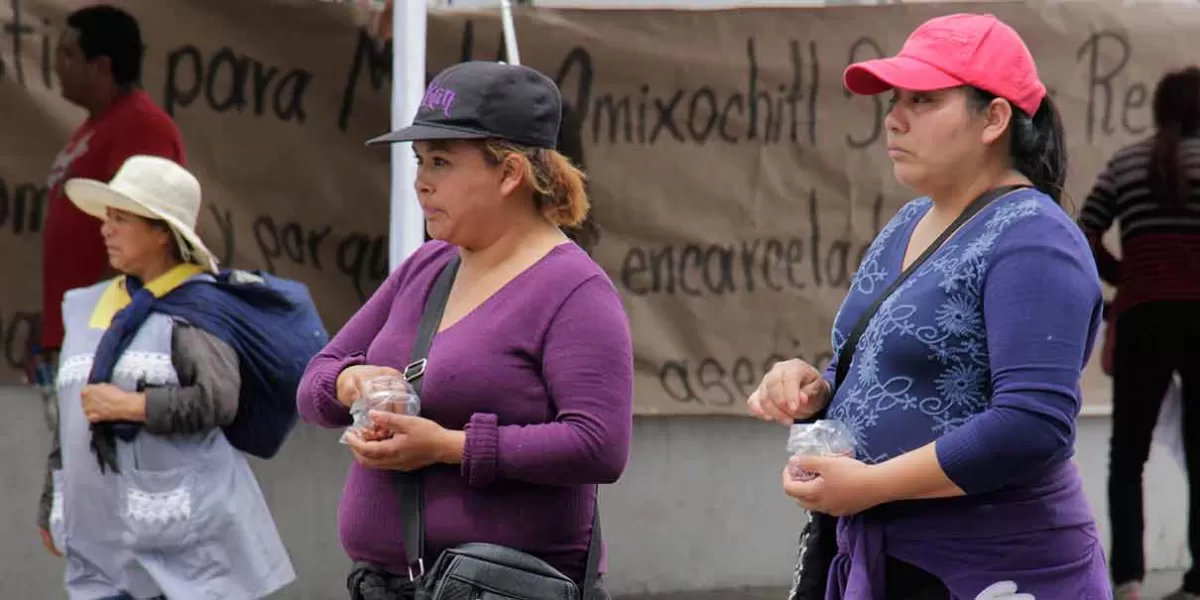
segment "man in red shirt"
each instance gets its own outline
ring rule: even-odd
[[[70,13],[56,50],[55,67],[66,100],[87,110],[88,119],[76,130],[53,163],[48,182],[48,211],[43,233],[43,302],[41,344],[47,364],[53,365],[63,337],[61,304],[65,291],[99,282],[109,274],[107,252],[100,234],[100,221],[78,210],[62,193],[62,184],[71,177],[84,177],[108,182],[128,157],[140,154],[160,156],[185,165],[185,154],[180,132],[169,116],[140,87],[144,48],[139,25],[129,13],[111,6],[95,5]]]
[[[107,5],[94,5],[69,14],[65,30],[56,48],[55,67],[64,99],[87,110],[88,117],[74,133],[54,161],[48,180],[48,210],[43,232],[43,302],[40,351],[31,360],[29,377],[46,391],[52,390],[54,371],[64,332],[61,305],[65,291],[91,285],[111,275],[106,248],[100,232],[101,222],[81,211],[64,196],[62,186],[67,179],[78,177],[109,181],[128,158],[135,155],[156,155],[185,165],[185,154],[180,132],[170,117],[140,88],[144,49],[138,22],[126,11]],[[42,542],[50,552],[59,555],[44,524],[49,514],[38,515]],[[58,427],[53,394],[46,393],[46,418],[52,429]],[[42,497],[42,513],[48,511],[49,499]]]

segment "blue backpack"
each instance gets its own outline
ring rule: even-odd
[[[259,271],[224,270],[213,280],[198,279],[185,284],[155,301],[154,310],[182,319],[229,344],[238,354],[241,379],[241,389],[236,417],[223,431],[233,447],[266,460],[275,456],[298,421],[296,395],[300,380],[311,358],[329,342],[329,336],[307,287],[302,283]]]

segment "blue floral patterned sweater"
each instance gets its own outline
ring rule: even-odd
[[[1102,296],[1098,275],[1087,243],[1073,220],[1045,194],[1027,188],[999,198],[969,221],[883,304],[860,339],[847,377],[832,399],[827,416],[847,422],[859,440],[859,458],[873,464],[936,441],[937,458],[949,477],[970,495],[1016,484],[1072,457],[1076,418],[1081,407],[1080,374],[1092,349],[1101,317]],[[907,203],[872,242],[835,320],[833,335],[835,356],[862,314],[897,276],[913,228],[933,204],[926,198]],[[837,359],[825,372],[832,383]]]

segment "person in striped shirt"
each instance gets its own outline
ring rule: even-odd
[[[1119,600],[1140,598],[1140,583],[1145,574],[1142,476],[1163,396],[1176,372],[1183,380],[1184,427],[1189,479],[1189,548],[1194,562],[1200,551],[1200,435],[1187,435],[1200,430],[1200,305],[1200,68],[1191,67],[1166,74],[1157,85],[1153,102],[1155,135],[1125,147],[1115,154],[1097,180],[1082,209],[1080,223],[1091,244],[1102,279],[1117,288],[1110,321],[1116,329],[1113,363],[1113,409],[1108,492],[1112,539],[1110,567]],[[1194,566],[1185,574],[1182,589],[1170,598],[1200,600],[1200,570]],[[1102,244],[1102,237],[1115,223],[1119,224],[1121,255],[1119,260]]]

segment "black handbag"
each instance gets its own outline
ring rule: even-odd
[[[836,534],[838,518],[825,514],[810,512],[808,521],[802,531],[799,540],[799,549],[789,600],[824,600],[830,568],[837,553]],[[993,201],[1015,190],[1028,187],[1024,185],[1010,185],[991,190],[976,198],[934,241],[928,248],[905,269],[874,301],[863,313],[840,350],[831,398],[847,375],[859,340],[869,323],[884,301],[963,225]],[[796,420],[797,423],[811,422],[824,417],[823,411],[808,419]]]
[[[421,600],[589,600],[597,582],[601,535],[598,516],[598,502],[592,520],[592,534],[587,555],[585,580],[582,589],[571,579],[541,559],[514,549],[489,543],[468,543],[444,551],[427,572],[424,563],[424,536],[422,483],[420,470],[408,473],[399,473],[405,543],[409,566],[408,579],[415,583],[414,596]],[[412,353],[412,362],[404,369],[404,375],[419,395],[429,349],[442,317],[460,261],[456,256],[438,276],[426,301]]]

